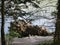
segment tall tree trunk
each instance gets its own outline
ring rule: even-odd
[[[54,39],[55,45],[60,45],[60,0],[58,0],[58,4],[57,11],[58,9],[57,15],[56,26],[55,35]]]
[[[4,0],[0,0],[2,1],[1,10],[2,19],[1,26],[1,45],[7,45],[5,43],[5,39],[4,28]]]

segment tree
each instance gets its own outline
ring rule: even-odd
[[[54,44],[56,45],[60,45],[60,0],[58,0],[58,4],[57,11],[58,9],[57,15],[56,26],[55,34],[54,39]]]
[[[2,16],[2,20],[1,25],[2,23],[1,28],[1,42],[2,44],[0,45],[6,45],[5,40],[4,28],[4,0],[2,0],[1,11]]]

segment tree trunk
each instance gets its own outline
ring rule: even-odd
[[[60,0],[58,0],[58,4],[57,11],[58,9],[57,15],[56,26],[55,34],[54,41],[55,45],[60,45]]]
[[[5,39],[4,28],[4,0],[0,0],[2,1],[1,10],[2,19],[1,26],[1,45],[7,45],[5,43]]]

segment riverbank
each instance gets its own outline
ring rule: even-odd
[[[36,45],[40,43],[44,43],[47,42],[45,43],[49,42],[49,44],[52,40],[53,42],[53,36],[29,36],[31,37],[19,38],[14,38],[12,44],[13,45]]]

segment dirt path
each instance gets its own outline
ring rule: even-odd
[[[31,37],[19,38],[15,38],[13,42],[12,41],[13,44],[11,45],[35,45],[43,42],[52,41],[53,39],[53,37],[51,36],[44,36],[46,37],[38,36],[31,36]]]

